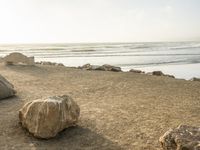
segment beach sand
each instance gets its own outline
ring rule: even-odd
[[[177,79],[161,76],[154,76],[125,72],[86,71],[74,68],[36,65],[38,66],[4,66],[0,65],[0,74],[7,78],[10,82],[14,84],[15,88],[18,92],[16,97],[5,99],[0,101],[0,150],[8,149],[27,150],[31,149],[42,150],[73,150],[77,149],[90,150],[96,149],[103,150],[115,150],[119,149],[134,150],[152,150],[161,149],[158,139],[162,135],[171,127],[176,127],[180,124],[185,124],[189,125],[200,126],[200,82],[195,82]],[[62,95],[64,94],[70,95],[79,104],[81,111],[80,120],[77,127],[72,127],[65,130],[52,139],[48,140],[44,140],[36,139],[19,125],[18,111],[26,102],[41,98],[57,95]]]

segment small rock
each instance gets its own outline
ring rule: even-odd
[[[121,68],[119,67],[113,66],[106,64],[103,65],[96,69],[96,70],[107,71],[121,72]]]
[[[174,129],[171,129],[164,134],[159,140],[162,146],[163,150],[200,150],[200,127],[196,127],[184,125],[180,125],[180,126]]]
[[[89,70],[91,68],[91,64],[87,63],[89,64],[82,65],[84,66],[80,66],[77,68],[82,69]]]
[[[80,113],[80,109],[79,107],[74,101],[71,97],[64,95],[62,96],[56,96],[50,97],[46,99],[40,99],[29,102],[23,106],[23,107],[19,112],[19,119],[22,124],[23,127],[25,128],[36,137],[46,139],[54,137],[61,131],[66,128],[73,126],[77,123]]]
[[[140,70],[131,69],[131,70],[128,71],[130,72],[137,73],[141,74],[139,73],[146,73]]]
[[[164,74],[160,71],[153,71],[152,74],[153,75],[159,76],[163,76]]]
[[[175,78],[175,76],[166,74],[164,76],[172,78]]]
[[[86,64],[82,66],[77,67],[80,69],[89,70],[95,70],[108,71],[121,72],[121,68],[119,67],[117,67],[109,65],[106,64],[101,66],[88,64]]]
[[[59,66],[65,66],[61,63],[57,63],[54,65]]]
[[[195,78],[190,79],[190,81],[199,81],[200,83],[200,78],[193,77]]]

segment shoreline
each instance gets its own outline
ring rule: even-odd
[[[191,81],[193,81],[193,79],[199,79],[198,76],[199,78],[198,74],[200,74],[200,71],[197,69],[193,69],[196,68],[200,65],[200,64],[194,64],[174,65],[158,66],[146,67],[138,68],[134,68],[134,69],[130,67],[125,69],[123,67],[113,66],[108,64],[100,65],[93,65],[89,63],[82,66],[77,66],[79,67],[73,66],[65,66],[65,65],[61,63],[49,62],[43,61],[39,61],[41,62],[36,62],[36,64],[49,65],[58,65],[66,67],[73,68],[89,70],[97,71],[100,70],[95,68],[106,65],[117,68],[120,68],[121,72],[131,72],[135,73],[151,75],[164,76],[172,77],[176,79],[181,79]],[[185,76],[181,76],[184,74],[179,72],[181,70],[177,70],[177,67],[181,68],[186,74]],[[194,72],[198,75],[189,77],[188,76],[187,74],[193,74],[195,73],[189,71],[194,70],[195,70]],[[89,65],[94,68],[85,68],[83,67],[87,65]],[[153,74],[153,72],[161,72],[161,74]],[[178,71],[175,73],[174,75],[174,71],[175,71]],[[105,71],[107,70],[103,70],[101,71]],[[190,68],[191,70],[187,69]]]
[[[197,68],[200,68],[200,63],[194,64],[168,64],[164,65],[150,66],[141,67],[132,65],[130,66],[125,67],[123,66],[117,65],[110,63],[112,65],[116,66],[121,67],[122,71],[126,72],[130,70],[130,69],[134,69],[143,71],[148,72],[157,71],[161,71],[166,74],[170,74],[175,76],[177,78],[184,79],[188,80],[193,78],[194,77],[200,78],[200,70]],[[86,62],[88,63],[83,63],[75,65],[70,65],[74,63],[70,61],[72,60],[68,60],[69,62],[67,63],[61,59],[62,60],[54,59],[40,59],[36,58],[37,63],[38,62],[42,61],[53,62],[62,63],[67,67],[77,67],[85,64],[90,63],[93,65],[103,65],[103,63],[97,63],[90,61],[83,61]],[[53,61],[50,61],[51,60]]]
[[[37,65],[33,66],[11,65],[8,66],[0,65],[0,74],[13,84],[17,93],[16,97],[5,99],[0,101],[0,121],[3,122],[0,126],[0,149],[14,149],[18,150],[25,149],[63,149],[63,147],[71,149],[95,149],[99,150],[137,149],[142,149],[157,150],[161,149],[160,144],[158,141],[159,137],[165,133],[169,128],[176,127],[180,124],[184,124],[196,126],[200,126],[199,121],[199,117],[200,111],[199,106],[200,90],[200,82],[189,82],[185,80],[179,80],[163,76],[154,76],[143,74],[128,72],[96,71],[90,71],[82,69],[51,65]],[[36,139],[25,130],[22,129],[19,123],[18,114],[19,109],[26,103],[33,100],[46,97],[66,94],[70,95],[78,104],[81,110],[81,114],[78,126],[64,130],[55,138],[48,140],[40,140]]]

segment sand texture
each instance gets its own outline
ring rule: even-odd
[[[152,76],[143,74],[119,72],[89,71],[78,69],[59,66],[44,66],[40,65],[34,66],[4,66],[0,65],[0,73],[14,85],[17,92],[17,96],[0,101],[0,150],[9,149],[24,150],[85,150],[116,150],[120,149],[133,150],[160,150],[161,148],[158,139],[162,135],[171,127],[176,127],[180,124],[184,124],[196,126],[200,126],[200,82],[189,81],[160,76]],[[81,111],[80,119],[77,127],[72,127],[65,130],[54,138],[49,140],[40,140],[35,138],[19,125],[18,111],[26,102],[41,98],[57,95],[63,95],[65,94],[71,96],[77,102],[80,107]]]

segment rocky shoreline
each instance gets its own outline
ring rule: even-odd
[[[163,148],[164,149],[177,150],[177,146],[187,148],[198,148],[199,140],[199,99],[200,95],[199,91],[200,85],[198,82],[189,82],[185,80],[175,80],[173,76],[166,75],[160,71],[155,71],[151,73],[146,73],[142,71],[133,69],[128,72],[123,72],[120,67],[113,66],[109,65],[95,66],[88,64],[75,68],[66,67],[55,63],[50,63],[40,62],[33,65],[21,64],[16,64],[10,62],[5,64],[0,64],[1,83],[0,90],[0,97],[3,98],[0,102],[0,121],[3,122],[0,126],[0,149],[62,149],[95,149],[99,150],[136,149],[147,149],[151,150]],[[36,138],[43,138],[48,140],[41,140]],[[199,81],[195,77],[194,81]],[[181,124],[178,128],[174,128]],[[160,144],[158,141],[160,136]]]
[[[3,63],[7,65],[21,64],[26,65],[46,65],[55,66],[59,66],[68,67],[61,63],[52,62],[48,61],[44,61],[36,62],[34,61],[34,57],[28,57],[20,53],[12,53],[2,58],[0,58],[0,63]],[[122,72],[123,72],[121,68],[117,66],[113,66],[108,64],[100,65],[92,65],[88,63],[89,64],[82,65],[84,66],[74,67],[76,68],[84,70],[104,71]],[[145,73],[145,72],[141,70],[131,69],[127,72],[137,73],[140,74],[144,74],[158,76],[163,76],[173,78],[177,78],[173,75],[165,74],[161,71],[157,71],[149,72]],[[200,81],[200,78],[194,77],[189,80],[190,81]]]

